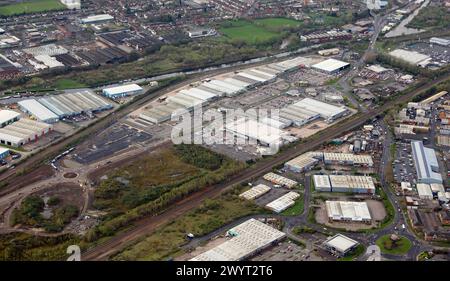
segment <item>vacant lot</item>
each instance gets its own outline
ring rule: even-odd
[[[20,3],[13,4],[0,7],[0,15],[5,16],[9,16],[21,14],[34,13],[48,11],[57,10],[61,10],[66,8],[60,1],[56,0],[31,0]]]
[[[192,233],[196,236],[202,236],[240,217],[264,211],[250,201],[244,201],[237,196],[242,191],[237,188],[222,195],[218,199],[212,200],[208,200],[199,207],[161,228],[141,241],[125,250],[113,258],[116,260],[164,260],[184,253],[182,246],[188,242],[186,238],[186,233]]]

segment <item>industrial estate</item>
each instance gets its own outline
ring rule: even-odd
[[[450,1],[440,0],[338,1],[314,0],[169,0],[151,1],[9,0],[0,2],[0,260],[70,260],[68,247],[75,245],[81,253],[75,260],[178,261],[401,261],[450,260],[450,35]]]

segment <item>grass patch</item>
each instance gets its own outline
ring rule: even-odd
[[[23,14],[36,13],[48,11],[63,10],[67,7],[57,0],[30,0],[25,2],[14,4],[6,5],[4,6],[0,6],[0,16],[10,16]]]
[[[296,20],[287,18],[265,18],[263,19],[256,19],[254,22],[264,27],[264,28],[274,30],[274,31],[285,28],[293,28],[300,27],[303,23]]]
[[[83,83],[70,79],[60,79],[56,81],[55,81],[54,85],[56,89],[62,90],[69,89],[83,88],[87,87],[87,85]]]
[[[245,42],[249,44],[255,44],[259,42],[265,42],[269,41],[273,39],[277,39],[279,35],[275,32],[263,27],[264,26],[259,26],[251,22],[243,20],[236,20],[238,21],[227,22],[227,24],[219,29],[222,34],[226,37],[231,40],[240,40]]]
[[[302,196],[299,198],[298,198],[294,205],[287,209],[282,212],[281,214],[285,216],[296,216],[302,214],[304,210],[304,201]]]
[[[83,248],[82,244],[77,236],[70,234],[66,234],[53,237],[42,237],[29,234],[15,232],[17,233],[12,233],[0,235],[0,260],[5,261],[59,261],[66,260],[69,256],[66,252],[68,246],[73,245],[79,245]]]
[[[411,241],[405,237],[401,236],[399,236],[399,240],[395,241],[391,241],[391,235],[384,235],[377,240],[376,243],[380,248],[382,253],[396,255],[403,255],[405,254],[411,249],[412,245]]]
[[[440,7],[434,6],[428,6],[421,9],[417,16],[415,16],[413,20],[408,24],[408,27],[416,28],[420,29],[441,28],[448,28],[450,25],[450,14],[447,10]]]
[[[220,196],[218,199],[211,200],[207,200],[199,207],[181,216],[177,219],[164,226],[155,232],[139,242],[129,247],[114,257],[113,260],[164,260],[183,253],[181,246],[187,243],[186,236],[187,233],[192,233],[197,236],[202,236],[240,217],[252,214],[263,212],[257,205],[249,201],[243,201],[238,196],[241,190],[237,187]]]

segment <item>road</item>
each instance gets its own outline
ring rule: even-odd
[[[396,106],[404,103],[436,84],[446,80],[450,79],[450,75],[446,75],[434,81],[430,81],[417,89],[407,94],[400,96],[395,100],[389,101],[385,104],[375,109],[369,109],[364,113],[360,113],[342,121],[326,130],[319,133],[307,139],[303,142],[280,152],[276,156],[262,160],[241,173],[230,178],[225,182],[212,187],[210,186],[199,192],[191,195],[179,202],[170,206],[163,212],[157,215],[137,221],[131,229],[120,233],[107,241],[88,250],[82,254],[83,260],[102,260],[106,259],[135,239],[150,233],[160,226],[176,218],[200,205],[206,198],[215,198],[228,189],[237,184],[248,182],[250,180],[272,170],[272,167],[279,165],[297,156],[313,149],[347,131],[350,131],[361,126],[371,119]]]

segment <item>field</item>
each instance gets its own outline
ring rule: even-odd
[[[56,81],[54,85],[59,90],[71,89],[82,88],[86,87],[86,85],[77,81],[70,79],[60,79]]]
[[[390,235],[384,235],[377,240],[376,243],[380,248],[382,253],[397,255],[401,255],[405,254],[409,251],[412,246],[412,245],[411,241],[406,238],[407,237],[400,236],[398,241],[395,241],[395,242],[391,240]]]
[[[298,198],[294,205],[282,212],[281,214],[287,216],[293,216],[300,215],[304,210],[304,202],[303,197],[299,197],[301,198]]]
[[[186,233],[192,233],[196,236],[202,236],[240,217],[255,213],[264,212],[258,206],[248,201],[241,200],[237,195],[241,192],[238,187],[224,194],[217,199],[205,201],[201,206],[171,222],[139,242],[129,247],[114,257],[113,260],[165,260],[184,253],[182,246],[188,242],[186,238]]]
[[[0,7],[0,15],[5,16],[9,16],[21,14],[35,13],[47,11],[57,10],[61,10],[67,8],[62,3],[57,0],[31,0],[26,2],[8,5]]]
[[[249,44],[265,43],[283,38],[283,32],[288,28],[294,28],[299,27],[301,23],[292,19],[278,18],[267,18],[265,19],[259,19],[254,21],[238,20],[225,22],[219,30],[227,38],[231,40],[241,40]]]

